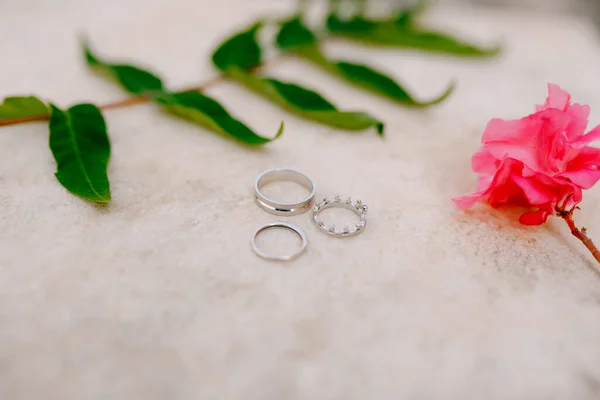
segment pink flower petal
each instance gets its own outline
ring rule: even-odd
[[[549,128],[554,130],[558,134],[566,131],[569,125],[573,119],[569,114],[555,108],[549,108],[530,115],[524,118],[533,121],[542,121],[545,123],[550,124]],[[536,136],[538,132],[533,130],[530,134],[532,136]]]
[[[493,175],[483,175],[479,177],[477,184],[477,191],[481,192],[485,192],[488,189],[492,182],[494,177]]]
[[[454,198],[452,199],[458,208],[462,210],[470,208],[476,204],[478,202],[482,200],[482,194],[480,193],[475,193],[470,195]]]
[[[557,194],[553,191],[551,186],[547,186],[536,178],[525,178],[516,175],[512,177],[515,182],[522,190],[529,203],[533,205],[541,205],[552,202],[557,200]]]
[[[568,139],[573,140],[583,135],[585,131],[588,124],[588,119],[590,111],[590,107],[586,105],[572,104],[567,111],[568,115],[571,117],[571,121],[566,129],[566,134]]]
[[[501,161],[493,156],[488,150],[484,148],[473,155],[471,161],[472,168],[474,172],[487,175],[493,175],[498,169]]]
[[[572,146],[578,148],[584,147],[595,141],[600,140],[600,124],[586,134],[578,137],[570,143]]]
[[[555,153],[564,153],[566,141],[561,132],[565,130],[571,118],[555,109],[551,109],[534,114],[517,121],[491,120],[484,134],[484,147],[495,159],[502,159],[508,157],[520,160],[529,167],[537,171],[554,172],[556,162],[548,162],[553,158]]]
[[[600,170],[583,169],[581,170],[562,173],[558,176],[567,179],[576,185],[584,189],[588,189],[597,183],[600,178]]]
[[[525,147],[520,143],[498,142],[492,142],[487,144],[486,148],[489,149],[490,154],[496,159],[500,159],[509,158],[519,160],[531,168],[538,170],[542,169],[538,162],[537,155],[531,148]]]
[[[522,136],[523,132],[526,128],[525,124],[528,122],[521,119],[517,120],[513,120],[491,119],[488,123],[482,136],[481,143],[486,143],[490,141],[503,141],[519,140]]]
[[[524,167],[523,163],[518,160],[510,158],[506,158],[502,163],[489,186],[485,194],[491,206],[496,208],[504,205],[521,206],[530,206],[520,187],[512,180],[513,176],[521,174]]]
[[[555,84],[549,83],[548,86],[548,96],[545,101],[544,105],[537,107],[537,111],[539,111],[551,108],[555,108],[560,110],[565,111],[570,101],[571,97],[569,93],[565,91]]]
[[[576,155],[569,160],[565,167],[565,172],[561,174],[579,171],[580,170],[596,170],[600,169],[600,149],[591,147],[585,147],[577,150]]]
[[[526,212],[521,215],[519,219],[519,222],[524,225],[533,226],[541,225],[546,221],[549,214],[546,210],[539,210],[532,212]]]

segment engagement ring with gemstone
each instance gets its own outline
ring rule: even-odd
[[[356,235],[363,231],[367,222],[367,215],[368,207],[359,200],[357,200],[354,204],[350,198],[343,201],[337,193],[332,201],[325,198],[313,208],[313,220],[319,228],[328,234],[337,237],[346,237]],[[338,231],[334,225],[326,226],[319,217],[320,212],[331,207],[339,207],[349,209],[358,215],[361,221],[352,227],[346,226]]]

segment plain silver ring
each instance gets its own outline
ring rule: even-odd
[[[307,212],[313,205],[316,192],[316,184],[309,176],[302,172],[291,168],[276,168],[267,170],[260,174],[257,178],[254,185],[255,196],[255,200],[258,206],[265,211],[271,214],[279,216],[292,216],[301,214]],[[310,192],[309,196],[298,202],[278,202],[270,199],[263,195],[260,189],[265,185],[274,181],[292,181],[298,183],[307,188]]]
[[[255,253],[259,256],[263,258],[268,260],[281,261],[288,261],[292,260],[296,258],[306,250],[308,244],[306,234],[298,227],[294,225],[288,223],[282,222],[271,222],[265,224],[256,230],[252,238],[252,247]],[[291,255],[277,256],[273,256],[265,253],[261,251],[258,247],[256,243],[257,238],[260,233],[271,228],[281,228],[288,229],[296,233],[300,237],[302,241],[301,248],[295,253]]]

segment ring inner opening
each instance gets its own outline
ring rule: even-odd
[[[360,217],[356,213],[351,210],[347,208],[341,207],[330,207],[322,210],[319,214],[319,218],[327,227],[331,227],[333,224],[339,230],[346,226],[353,228],[357,224],[361,222]]]
[[[269,174],[263,177],[259,182],[259,189],[263,196],[270,200],[282,203],[297,203],[303,201],[310,195],[312,190],[310,181],[305,177],[296,173],[285,171]]]
[[[262,252],[270,256],[277,257],[290,256],[295,254],[301,250],[302,246],[302,238],[293,230],[286,227],[270,227],[259,232],[255,240],[257,248]]]

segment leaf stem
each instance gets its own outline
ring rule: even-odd
[[[19,124],[24,123],[39,121],[48,120],[49,118],[49,113],[44,115],[31,116],[27,117],[19,118],[8,120],[0,120],[0,127]]]
[[[559,216],[563,218],[569,227],[573,235],[582,242],[591,253],[599,264],[600,262],[600,252],[593,242],[586,234],[586,228],[581,229],[577,228],[572,217],[574,209],[570,211],[565,211],[559,212]]]
[[[117,101],[105,104],[99,107],[100,109],[104,110],[108,110],[121,108],[135,105],[144,103],[150,100],[152,96],[146,95],[141,95],[132,97]]]
[[[145,103],[151,101],[154,97],[150,94],[144,94],[104,104],[99,107],[102,110],[110,110],[128,107]],[[225,81],[229,78],[225,75],[220,75],[180,91],[187,92],[201,91]],[[49,118],[49,114],[40,115],[4,120],[0,120],[0,127],[15,125],[24,123],[48,120]],[[265,68],[268,65],[273,65],[280,61],[284,58],[285,54],[281,54],[274,57],[270,60],[260,65],[248,68],[253,72],[258,72]]]

